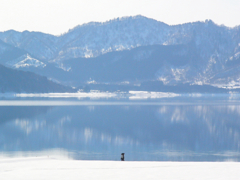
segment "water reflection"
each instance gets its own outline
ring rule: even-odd
[[[126,152],[126,160],[148,160],[211,161],[240,160],[240,155],[239,151],[240,147],[240,106],[234,105],[171,105],[141,106],[133,105],[129,106],[125,105],[119,106],[91,106],[69,106],[47,107],[43,106],[15,107],[10,106],[6,107],[2,106],[0,108],[1,117],[0,124],[0,151],[3,153],[15,152],[44,151],[55,149],[62,149],[66,151],[71,152],[71,156],[76,159],[100,159],[119,160],[121,152]]]

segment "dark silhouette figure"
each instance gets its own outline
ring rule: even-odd
[[[124,161],[124,154],[126,153],[121,153],[121,161]]]

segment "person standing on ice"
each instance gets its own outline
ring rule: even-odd
[[[124,161],[124,154],[126,153],[121,153],[121,161]]]

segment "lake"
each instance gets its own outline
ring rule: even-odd
[[[122,99],[75,99],[71,98],[59,99],[21,98],[9,99],[3,98],[0,101],[0,157],[33,156],[63,156],[67,158],[86,160],[110,160],[119,161],[121,153],[125,153],[125,159],[131,161],[240,161],[240,99],[238,95],[224,95],[184,96],[179,97],[155,99],[136,100]]]

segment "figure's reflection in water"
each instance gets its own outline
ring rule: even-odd
[[[47,149],[62,148],[71,152],[75,152],[75,158],[79,159],[111,159],[115,160],[119,159],[119,155],[123,150],[128,156],[129,160],[228,160],[226,159],[240,160],[239,150],[240,142],[240,106],[195,106],[190,106],[79,106],[49,107],[0,107],[1,118],[0,125],[0,149],[2,152],[15,151],[39,151]]]

